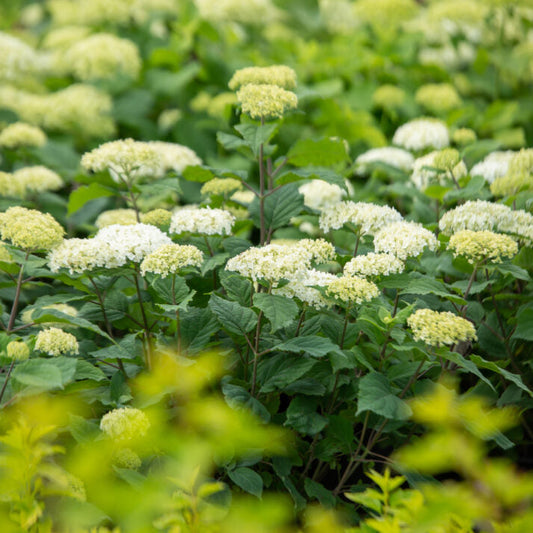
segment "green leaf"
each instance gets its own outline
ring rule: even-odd
[[[519,375],[511,373],[494,362],[488,361],[477,355],[471,355],[470,357],[471,361],[479,367],[487,369],[497,373],[501,375],[506,379],[511,382],[524,391],[530,396],[533,396],[533,392],[523,383],[522,379]]]
[[[202,68],[199,62],[191,62],[181,67],[178,71],[174,72],[164,69],[151,69],[146,72],[146,82],[149,88],[156,93],[167,96],[174,97],[182,92],[186,85],[193,81]]]
[[[112,341],[111,337],[97,326],[87,320],[77,316],[75,317],[61,312],[55,309],[46,309],[36,310],[32,316],[32,320],[36,323],[59,322],[76,326],[93,332],[111,341]]]
[[[531,279],[528,272],[524,269],[518,266],[511,263],[501,263],[494,266],[495,270],[496,270],[503,274],[511,274],[514,278],[519,279],[524,281],[528,281]]]
[[[71,357],[60,356],[53,358],[52,363],[60,370],[62,382],[62,385],[65,385],[73,381],[76,372],[77,364],[78,359]]]
[[[268,143],[277,131],[278,125],[275,123],[268,123],[263,125],[251,124],[240,124],[235,126],[235,128],[242,136],[247,145],[252,149],[254,156],[259,157],[260,146]]]
[[[311,168],[304,168],[291,170],[280,175],[276,180],[276,185],[281,185],[304,180],[315,179],[319,179],[338,186],[342,189],[346,190],[346,183],[344,177],[338,173],[330,169],[318,167]]]
[[[365,411],[370,411],[388,419],[401,420],[407,419],[411,416],[412,412],[408,404],[394,394],[391,389],[389,381],[384,375],[374,372],[363,377],[359,383],[359,397],[357,415]]]
[[[408,294],[420,294],[418,295],[433,294],[445,298],[458,304],[464,305],[466,303],[464,299],[447,291],[444,283],[428,276],[419,276],[415,277],[413,276],[410,280],[406,288],[401,291],[399,295]]]
[[[286,351],[294,353],[300,353],[304,352],[313,357],[322,357],[332,352],[343,354],[338,345],[335,344],[328,338],[311,335],[309,336],[302,336],[293,338],[278,345],[273,348],[277,351]]]
[[[98,359],[108,360],[125,359],[123,360],[133,359],[142,354],[142,347],[140,342],[137,338],[137,334],[129,334],[124,337],[116,344],[91,352],[90,355]]]
[[[115,194],[113,190],[96,183],[93,183],[87,186],[83,186],[79,187],[70,194],[67,209],[67,216],[69,216],[83,207],[88,202],[97,198],[113,196]]]
[[[243,147],[250,148],[247,142],[241,138],[235,135],[230,134],[223,132],[218,132],[216,137],[218,142],[228,151],[234,150],[238,150],[238,149]]]
[[[255,327],[257,323],[257,317],[254,311],[248,308],[242,306],[236,302],[225,300],[214,294],[209,299],[209,306],[223,327],[232,334],[243,335],[247,333]]]
[[[310,498],[314,498],[318,500],[320,504],[327,508],[333,508],[336,504],[336,500],[331,491],[325,488],[324,486],[310,478],[306,478],[304,482],[304,487],[307,494]]]
[[[473,176],[466,186],[460,189],[454,189],[445,194],[444,201],[449,202],[460,200],[475,200],[489,198],[490,193],[486,187],[486,180],[481,176]]]
[[[533,308],[527,308],[523,307],[519,309],[517,317],[517,325],[516,329],[513,334],[513,337],[524,339],[529,341],[533,341]]]
[[[180,320],[182,340],[189,353],[196,353],[204,349],[212,335],[220,329],[217,321],[209,308],[193,308],[188,310],[186,314]]]
[[[189,181],[204,183],[216,177],[214,173],[210,170],[201,166],[197,165],[195,166],[187,166],[184,170],[182,174],[185,179]]]
[[[327,419],[316,412],[318,403],[317,399],[313,399],[303,396],[296,396],[291,402],[287,410],[285,426],[289,426],[301,433],[307,435],[314,435],[322,430],[327,424]]]
[[[251,469],[246,467],[240,467],[228,472],[228,475],[235,484],[245,491],[261,499],[263,488],[263,481],[260,475]]]
[[[458,366],[475,375],[489,386],[493,390],[495,390],[491,382],[483,375],[474,362],[465,358],[465,357],[460,354],[455,352],[451,352],[445,349],[437,354],[441,357],[454,363]]]
[[[285,354],[281,354],[265,361],[265,363],[259,365],[258,374],[263,383],[260,392],[265,393],[271,392],[277,389],[283,389],[283,388],[299,379],[314,367],[317,362],[315,359],[302,357],[289,357]]]
[[[300,214],[304,206],[304,199],[295,186],[288,185],[282,187],[271,194],[265,199],[264,206],[264,211],[265,225],[267,230],[274,230],[287,224],[291,218]],[[260,207],[259,200],[255,197],[249,208],[250,216],[256,227],[260,227]]]
[[[169,304],[173,302],[172,280],[172,276],[164,278],[158,276],[153,279],[150,286],[161,299]],[[189,294],[191,292],[185,280],[181,276],[176,276],[174,284],[174,297],[177,304],[181,303]]]
[[[227,403],[233,408],[245,406],[261,418],[264,422],[268,423],[271,417],[270,414],[264,405],[255,398],[243,387],[226,382],[221,387]]]
[[[329,166],[341,163],[345,163],[348,159],[346,148],[342,139],[336,139],[325,138],[320,140],[303,139],[298,141],[289,151],[287,155],[287,159],[292,165],[300,167],[309,166]]]
[[[271,331],[272,333],[283,327],[285,327],[293,321],[298,312],[298,306],[293,300],[283,296],[261,293],[256,293],[253,297],[254,306],[262,311],[271,324]]]
[[[17,365],[12,374],[12,378],[21,383],[30,386],[36,387],[45,390],[49,390],[63,387],[63,383],[61,370],[49,360],[45,359],[30,359]]]
[[[220,273],[220,277],[221,283],[230,299],[235,301],[244,306],[249,306],[251,301],[253,287],[252,282],[248,279],[235,273],[223,270]]]
[[[87,379],[95,381],[101,381],[106,380],[105,374],[98,368],[93,365],[87,361],[81,359],[77,359],[75,378],[77,380]]]

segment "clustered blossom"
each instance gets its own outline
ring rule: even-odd
[[[68,239],[50,253],[48,257],[48,266],[54,273],[63,268],[68,269],[71,274],[80,273],[98,268],[116,268],[124,265],[129,261],[139,263],[148,255],[164,245],[172,243],[171,239],[155,226],[143,224],[130,225],[113,225],[102,228],[93,239]]]
[[[367,253],[369,254],[359,256],[352,259],[344,265],[344,276],[356,276],[371,277],[384,276],[403,272],[405,265],[402,261],[392,254],[386,253]]]
[[[414,161],[413,155],[409,152],[400,148],[394,147],[383,147],[381,148],[373,148],[362,154],[357,157],[355,162],[358,166],[360,171],[365,172],[367,171],[367,167],[373,163],[380,162],[408,172],[412,169]]]
[[[0,241],[0,261],[3,262],[10,262],[12,261],[12,257],[10,251],[2,241]]]
[[[121,209],[115,209],[102,212],[97,218],[94,223],[96,227],[100,229],[108,226],[116,224],[123,225],[132,225],[137,223],[137,218],[135,210],[129,209],[119,208]]]
[[[37,166],[26,167],[16,170],[13,174],[13,179],[21,185],[25,192],[41,193],[47,191],[54,191],[63,187],[64,183],[60,176],[55,172],[43,166]]]
[[[5,127],[0,133],[0,146],[9,149],[16,149],[22,147],[40,147],[47,143],[47,137],[41,128],[22,122],[16,122]]]
[[[236,218],[227,210],[220,209],[189,207],[185,207],[173,212],[169,229],[170,233],[180,234],[186,232],[203,234],[208,235],[217,235],[230,234]]]
[[[340,229],[344,224],[349,223],[359,227],[360,234],[368,234],[373,235],[381,228],[391,223],[402,220],[401,214],[393,208],[388,206],[381,206],[371,203],[344,201],[324,209],[320,216],[319,225],[323,232],[327,232],[333,229]]]
[[[131,40],[119,38],[112,34],[99,33],[75,42],[65,53],[61,59],[62,67],[73,74],[78,79],[84,81],[106,80],[118,77],[129,78],[133,80],[138,78],[141,67],[141,60],[138,48]]]
[[[440,149],[447,147],[450,142],[448,128],[442,121],[436,119],[426,118],[421,118],[410,121],[404,124],[397,129],[393,137],[393,144],[403,147],[408,150],[419,151],[429,148]]]
[[[148,141],[146,144],[148,148],[154,151],[159,158],[160,162],[159,168],[154,173],[154,177],[161,177],[170,171],[180,174],[184,171],[186,167],[191,166],[201,165],[202,161],[192,149],[180,144],[161,141]]]
[[[518,253],[518,246],[514,239],[506,235],[503,235],[489,231],[479,231],[463,230],[452,235],[448,244],[448,248],[454,252],[454,256],[464,256],[472,264],[477,264],[486,261],[496,263],[502,262],[502,258],[511,258]]]
[[[95,172],[100,172],[105,170],[109,170],[111,176],[117,183],[122,181],[128,183],[139,177],[156,175],[160,172],[161,164],[161,157],[148,143],[129,139],[106,142],[97,148],[83,155],[81,161],[81,165],[87,170]]]
[[[497,196],[510,196],[515,194],[522,190],[529,190],[533,189],[533,149],[523,149],[510,158],[507,173],[503,176],[496,178],[491,185],[491,192]]]
[[[22,121],[50,130],[84,135],[88,137],[104,137],[113,134],[115,130],[115,125],[111,116],[112,104],[111,96],[91,85],[73,84],[66,88],[52,93],[42,94],[36,94],[6,86],[0,87],[0,106],[16,113]]]
[[[137,470],[143,464],[138,454],[129,448],[119,448],[116,452],[113,457],[114,463],[117,467],[129,469],[133,470]]]
[[[123,443],[142,438],[146,435],[151,425],[149,420],[145,413],[137,408],[127,407],[114,409],[103,416],[100,422],[100,429],[110,438],[119,443]]]
[[[438,244],[435,235],[420,224],[412,222],[401,221],[390,224],[386,226],[376,233],[374,239],[375,252],[383,252],[392,254],[401,260],[405,260],[409,257],[416,257],[422,253],[426,247],[432,251],[436,250]]]
[[[516,152],[512,151],[495,151],[486,156],[482,161],[474,165],[470,171],[471,176],[481,175],[488,183],[493,183],[495,179],[505,176],[507,173],[509,168],[509,164]]]
[[[172,243],[161,247],[145,257],[140,266],[141,272],[143,276],[148,272],[159,274],[163,278],[170,274],[175,274],[181,269],[188,266],[193,266],[200,267],[203,261],[203,254],[198,248],[192,245],[181,245]]]
[[[299,187],[298,192],[303,195],[305,206],[317,210],[321,210],[339,203],[346,192],[337,185],[329,183],[323,180],[315,179]]]
[[[296,94],[275,85],[265,84],[247,84],[240,88],[237,94],[237,98],[242,107],[242,112],[254,119],[270,119],[281,118],[286,112],[296,108],[298,104],[298,100]]]
[[[157,208],[142,214],[141,213],[140,218],[142,223],[152,225],[161,228],[167,227],[170,223],[172,214],[170,211],[160,208]]]
[[[44,352],[52,356],[58,356],[68,354],[79,354],[79,347],[78,342],[75,336],[58,328],[52,327],[38,333],[36,340],[35,347],[36,350]]]
[[[384,84],[375,90],[372,96],[373,105],[380,108],[393,110],[401,107],[404,103],[406,99],[406,94],[404,90],[396,86],[388,84]]]
[[[65,232],[61,225],[49,214],[42,213],[38,211],[15,206],[0,214],[0,238],[9,240],[13,245],[28,251],[35,250],[50,250],[61,243]]]
[[[23,198],[26,192],[25,188],[22,183],[18,181],[13,178],[13,174],[6,172],[0,171],[0,196],[10,197],[17,198]]]
[[[454,86],[448,83],[442,83],[440,84],[427,84],[420,87],[415,94],[415,101],[428,110],[434,113],[446,112],[455,109],[461,105],[462,101]]]
[[[41,307],[42,310],[51,309],[65,314],[72,317],[76,317],[78,313],[77,309],[67,304],[60,303],[56,304],[52,304]],[[21,315],[21,321],[25,324],[31,324],[33,321],[33,316],[37,308],[33,307],[31,308],[26,308]],[[70,326],[70,324],[50,321],[44,323],[50,324],[54,323],[54,327],[62,328]]]
[[[255,25],[262,24],[267,26],[278,18],[279,12],[271,0],[193,0],[202,18],[215,22],[225,22],[229,21]]]
[[[6,349],[6,353],[8,358],[14,361],[23,361],[29,358],[30,350],[28,346],[22,341],[16,340],[18,341],[12,341],[8,343]]]
[[[250,278],[254,281],[263,280],[270,282],[275,288],[282,279],[301,281],[300,274],[309,269],[313,263],[321,263],[331,260],[335,257],[334,246],[322,239],[316,240],[304,239],[293,244],[271,244],[261,247],[252,247],[227,261],[226,270],[239,272],[243,276]]]
[[[2,54],[0,54],[0,80],[11,82],[15,82],[29,75],[33,75],[38,69],[39,61],[39,57],[35,50],[21,40],[4,32],[0,32],[0,50],[2,50]]]
[[[326,298],[316,287],[325,287],[332,281],[336,279],[336,276],[330,273],[324,272],[314,269],[307,269],[297,273],[291,281],[281,287],[273,289],[273,294],[284,296],[293,299],[295,298],[308,305],[317,309],[321,309],[332,305],[332,301]]]
[[[416,341],[421,340],[431,346],[451,345],[461,342],[465,342],[477,340],[476,331],[472,323],[450,312],[440,312],[429,309],[419,309],[407,319],[407,323],[413,332],[413,336]]]
[[[293,69],[285,65],[274,65],[267,67],[247,67],[236,71],[232,77],[228,85],[231,90],[236,90],[245,85],[250,84],[260,84],[275,85],[284,89],[293,90],[296,86],[296,74]]]
[[[454,159],[455,150],[449,149],[440,151],[433,151],[415,160],[413,167],[413,171],[410,177],[411,182],[420,190],[423,191],[433,183],[444,184],[446,179],[452,179],[452,175],[456,180],[467,175],[467,169],[465,164],[458,156]]]
[[[233,178],[214,178],[204,184],[201,189],[201,194],[206,196],[213,195],[228,195],[233,193],[242,189],[243,186],[241,181],[237,179]]]
[[[454,143],[460,146],[465,146],[474,142],[477,140],[477,135],[475,131],[469,128],[459,128],[454,131],[452,135],[452,139]]]
[[[367,302],[379,296],[379,289],[374,283],[362,278],[351,276],[342,276],[334,279],[327,285],[326,294],[349,305]]]

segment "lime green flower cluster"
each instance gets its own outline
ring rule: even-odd
[[[349,305],[360,304],[371,300],[379,295],[379,289],[374,283],[361,278],[350,276],[343,276],[335,279],[328,283],[326,290],[326,294],[336,299]]]
[[[510,258],[518,253],[518,246],[514,239],[506,235],[495,233],[491,231],[478,231],[464,230],[452,235],[448,244],[448,248],[454,252],[454,256],[464,256],[472,264],[478,264],[484,262],[501,263],[503,258]]]
[[[397,28],[417,14],[418,9],[415,0],[359,0],[353,4],[356,18],[378,30],[385,31]]]
[[[54,191],[60,189],[64,184],[60,176],[55,172],[43,166],[33,166],[21,168],[12,173],[0,172],[0,196],[20,198],[25,198],[30,193],[39,193],[47,191]]]
[[[147,212],[140,215],[141,223],[155,226],[161,228],[169,226],[171,220],[172,214],[169,210],[158,208]]]
[[[515,194],[522,190],[533,190],[533,149],[523,149],[510,159],[507,173],[504,176],[496,178],[491,185],[491,192],[497,196],[510,196]]]
[[[130,407],[125,407],[114,409],[103,416],[100,423],[100,429],[110,438],[120,443],[131,441],[145,436],[151,424],[148,418],[144,412],[138,409]]]
[[[121,468],[125,468],[133,470],[137,470],[141,466],[142,462],[138,454],[129,448],[121,448],[113,455],[114,463],[117,467]]]
[[[450,312],[440,312],[429,309],[419,309],[407,319],[407,323],[413,332],[414,339],[422,341],[431,346],[452,345],[462,341],[463,342],[477,340],[476,330],[471,322]]]
[[[140,266],[142,276],[149,272],[161,275],[164,279],[168,274],[174,274],[184,267],[191,266],[199,267],[203,261],[203,254],[198,248],[192,245],[181,245],[172,243],[163,246],[159,248],[145,257]]]
[[[374,106],[380,108],[392,110],[401,107],[404,103],[406,99],[406,95],[405,91],[397,86],[387,84],[379,87],[372,95],[372,101]]]
[[[229,83],[230,88],[238,89],[237,98],[242,107],[242,112],[254,119],[269,119],[280,118],[288,111],[297,107],[298,101],[296,94],[289,90],[296,86],[296,74],[290,67],[282,65],[267,67],[249,67],[236,71]]]
[[[46,353],[52,356],[56,356],[68,354],[79,354],[79,347],[78,342],[75,336],[62,330],[62,329],[52,327],[38,333],[35,345],[35,349]]]
[[[29,358],[30,352],[29,347],[23,341],[17,340],[8,343],[6,349],[7,357],[14,361],[23,361]]]
[[[131,209],[119,208],[121,209],[116,209],[105,211],[100,214],[95,221],[95,226],[99,229],[112,225],[116,224],[125,225],[133,225],[137,223],[137,218],[135,210]]]
[[[37,250],[50,250],[62,242],[65,232],[61,225],[49,214],[45,214],[38,211],[15,206],[0,214],[0,232],[1,238],[9,240],[13,245],[28,251]]]
[[[47,143],[47,137],[41,128],[22,122],[16,122],[9,125],[0,132],[0,146],[9,149],[15,149],[23,147],[40,147]]]
[[[452,137],[453,142],[457,145],[461,146],[465,146],[474,142],[477,140],[477,135],[475,131],[469,128],[459,128],[453,132]]]
[[[237,191],[242,190],[243,186],[241,181],[237,179],[233,178],[214,178],[204,184],[201,189],[201,194],[206,196],[213,195],[221,195],[225,196],[233,193]]]
[[[3,242],[0,241],[0,261],[5,262],[12,262],[12,257],[8,249]]]
[[[461,105],[462,101],[456,89],[451,84],[445,83],[440,84],[427,84],[419,88],[415,95],[415,101],[420,105],[429,111],[437,114],[450,111],[457,108]]]

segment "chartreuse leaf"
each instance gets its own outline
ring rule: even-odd
[[[303,139],[298,141],[290,150],[287,155],[287,159],[292,165],[300,167],[307,166],[329,166],[346,162],[348,158],[345,143],[340,139],[335,139],[325,138],[320,140]]]
[[[261,499],[263,488],[263,481],[260,475],[250,468],[244,467],[240,467],[228,472],[228,475],[233,482],[245,491]]]
[[[236,302],[226,300],[213,294],[210,299],[209,306],[223,327],[232,334],[243,335],[247,333],[255,327],[257,323],[257,317],[254,311],[248,308],[242,306]]]
[[[196,166],[189,166],[185,168],[182,174],[185,179],[189,181],[198,182],[202,183],[209,181],[215,177],[215,174],[210,170],[204,167],[198,165]]]
[[[298,312],[298,305],[292,300],[286,297],[282,296],[263,293],[256,293],[253,297],[254,306],[261,310],[270,322],[272,327],[270,331],[274,332],[281,328],[286,326],[294,319]]]
[[[266,197],[264,204],[264,213],[265,225],[267,230],[274,230],[287,224],[291,218],[298,215],[302,211],[304,204],[303,196],[298,191],[298,187],[291,185],[282,187]],[[256,227],[260,227],[260,206],[259,201],[256,197],[249,207],[250,216]]]
[[[71,215],[83,207],[88,202],[98,198],[112,196],[115,194],[113,190],[98,183],[92,183],[87,186],[80,186],[70,194],[67,209],[67,216]]]
[[[338,345],[335,344],[328,338],[312,335],[308,336],[295,337],[276,346],[275,351],[286,351],[294,353],[306,353],[314,357],[322,357],[331,352],[335,352],[343,355]]]
[[[359,397],[357,415],[365,411],[370,411],[386,418],[397,420],[404,420],[410,417],[412,413],[411,409],[406,402],[401,399],[392,392],[390,383],[386,376],[376,372],[372,372],[361,379],[359,383]]]

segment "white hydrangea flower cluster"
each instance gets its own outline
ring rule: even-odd
[[[76,42],[63,54],[60,60],[62,68],[73,75],[76,79],[83,81],[108,80],[117,78],[138,79],[141,67],[141,58],[137,46],[130,40],[120,38],[108,33],[98,33]]]
[[[54,191],[63,187],[64,183],[60,176],[55,172],[43,166],[36,166],[26,167],[16,170],[13,174],[13,179],[19,183],[23,188],[25,192],[39,193],[47,191]]]
[[[360,23],[356,18],[352,3],[348,0],[319,0],[320,17],[330,33],[335,34],[340,34],[345,35],[351,33]]]
[[[341,228],[344,224],[349,223],[359,227],[361,234],[366,234],[373,235],[381,228],[391,223],[402,220],[401,214],[393,208],[388,206],[381,206],[370,203],[346,201],[336,204],[323,210],[319,219],[319,225],[322,231],[327,232],[331,230]]]
[[[75,336],[58,328],[51,327],[38,333],[36,340],[35,347],[36,350],[44,352],[52,356],[56,356],[68,354],[79,354],[79,347],[78,342]]]
[[[72,84],[66,88],[53,93],[45,94],[35,94],[5,86],[0,88],[0,106],[16,113],[22,121],[48,129],[68,133],[83,134],[89,137],[106,137],[115,132],[115,125],[111,117],[112,103],[110,95],[90,85]]]
[[[295,298],[308,305],[318,310],[325,307],[329,307],[333,304],[332,300],[326,298],[316,287],[325,287],[337,277],[330,273],[319,271],[315,269],[307,269],[297,273],[291,281],[285,285],[281,287],[273,289],[272,293],[293,299]]]
[[[459,256],[463,256],[472,264],[477,264],[485,262],[497,263],[501,263],[503,258],[511,258],[518,253],[518,247],[516,242],[511,237],[489,231],[480,231],[462,230],[452,235],[448,244],[448,249],[453,251],[455,257]]]
[[[278,19],[279,15],[279,11],[270,0],[193,0],[199,12],[201,18],[214,22],[220,22],[231,21],[244,24],[257,25],[261,24],[267,25]]]
[[[16,149],[22,147],[40,147],[47,143],[47,136],[40,128],[23,122],[16,122],[5,127],[0,133],[0,146],[9,149]]]
[[[419,151],[429,148],[440,149],[447,147],[450,143],[449,131],[445,123],[437,119],[429,118],[419,118],[406,123],[399,127],[394,134],[392,142],[396,145],[400,146],[408,150]]]
[[[360,173],[366,173],[369,165],[373,163],[380,162],[408,172],[412,169],[414,161],[413,155],[409,152],[400,148],[394,147],[383,147],[371,149],[358,156],[355,161],[356,164]]]
[[[139,439],[146,435],[151,425],[147,415],[139,409],[130,407],[125,407],[114,409],[103,416],[100,422],[100,428],[105,435],[118,443],[124,443]]]
[[[383,252],[392,254],[401,260],[405,260],[409,257],[417,257],[427,248],[432,251],[437,249],[438,243],[435,235],[420,224],[412,222],[401,221],[387,225],[374,235],[374,245],[376,252]]]
[[[193,150],[180,144],[160,141],[150,141],[146,143],[160,158],[160,168],[155,173],[155,177],[163,177],[168,171],[173,171],[180,174],[184,171],[187,166],[192,166],[201,165],[202,161]]]
[[[228,260],[225,270],[235,271],[246,277],[251,278],[255,283],[259,280],[264,280],[276,287],[281,279],[300,281],[302,273],[309,270],[313,263],[322,263],[334,259],[335,255],[334,246],[322,239],[315,240],[309,239],[304,239],[291,244],[271,244],[261,247],[253,247]]]
[[[480,175],[489,183],[493,183],[495,179],[506,175],[509,169],[509,164],[516,152],[508,150],[510,151],[496,151],[489,154],[480,162],[475,164],[470,171],[470,175],[473,176]]]
[[[492,193],[497,196],[511,196],[516,194],[522,190],[533,190],[533,149],[522,149],[518,152],[510,159],[508,171],[504,176],[496,178],[490,187]]]
[[[172,243],[163,246],[159,248],[145,257],[140,266],[141,273],[144,277],[147,272],[158,274],[163,278],[170,274],[174,274],[184,267],[191,266],[200,267],[203,261],[203,254],[198,248],[192,245],[181,245]]]
[[[403,272],[405,266],[404,262],[397,258],[395,255],[387,253],[367,253],[369,254],[359,256],[352,259],[344,265],[344,276],[376,277],[389,275]]]
[[[52,28],[44,37],[41,46],[43,49],[53,51],[65,51],[77,42],[88,37],[91,33],[91,28],[89,27],[75,24],[77,25],[71,25]]]
[[[407,323],[413,332],[413,336],[416,341],[421,340],[431,346],[451,345],[461,342],[473,341],[477,339],[476,330],[471,322],[450,312],[440,312],[429,309],[419,309],[407,319]]]
[[[228,211],[223,209],[213,209],[209,207],[204,208],[192,207],[184,207],[174,212],[171,219],[169,231],[171,233],[179,234],[187,232],[208,235],[217,235],[230,234],[236,218]]]
[[[456,180],[467,175],[468,172],[465,164],[461,159],[451,170],[439,168],[438,161],[441,151],[433,151],[421,157],[416,159],[413,165],[413,171],[410,177],[411,182],[420,190],[423,191],[429,186],[435,183],[443,185],[446,179],[451,179],[451,173]],[[433,168],[438,170],[432,170]]]
[[[304,196],[304,205],[310,208],[319,211],[339,203],[346,194],[345,190],[335,184],[331,184],[323,180],[315,179],[299,187],[298,192]]]
[[[151,176],[158,175],[161,170],[161,157],[148,143],[129,139],[108,142],[103,144],[82,156],[81,165],[87,170],[95,172],[109,170],[111,176],[117,183],[122,181],[128,183],[142,176]]]
[[[349,305],[360,304],[371,300],[379,296],[379,289],[374,283],[363,278],[351,276],[340,276],[328,283],[326,290],[326,294],[332,297],[336,300],[343,302]]]
[[[2,52],[0,55],[0,81],[5,82],[17,82],[27,77],[35,74],[39,69],[39,57],[36,51],[30,46],[21,40],[4,32],[0,32],[0,49]]]
[[[137,223],[137,217],[134,209],[128,209],[121,208],[101,212],[95,221],[94,225],[99,229],[115,224],[124,225],[132,225]]]
[[[63,268],[68,269],[71,274],[80,273],[98,268],[116,268],[124,265],[130,261],[138,263],[142,261],[145,256],[153,252],[162,246],[172,243],[171,239],[155,226],[143,224],[130,225],[113,225],[102,228],[93,239],[67,239],[50,253],[48,257],[48,266],[54,273]]]

